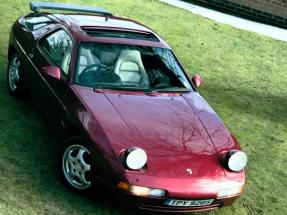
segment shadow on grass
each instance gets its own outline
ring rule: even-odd
[[[203,86],[203,94],[207,99],[211,103],[216,104],[218,110],[229,110],[235,114],[245,114],[258,119],[262,120],[266,120],[280,124],[286,127],[287,119],[287,95],[277,95],[267,90],[263,90],[255,88],[249,89],[243,88],[239,88],[237,84],[234,84],[234,87],[228,87],[218,84],[213,83],[209,83]]]
[[[47,124],[35,103],[30,99],[16,99],[9,96],[6,87],[6,72],[3,71],[5,67],[4,60],[0,58],[0,98],[1,102],[0,115],[0,160],[1,180],[0,187],[1,191],[0,204],[12,209],[16,207],[19,213],[40,214],[142,214],[144,213],[136,209],[126,207],[118,204],[118,199],[115,199],[113,194],[108,189],[105,195],[101,192],[101,196],[94,195],[88,196],[81,196],[71,192],[60,183],[57,170],[58,155],[61,143],[52,130]]]

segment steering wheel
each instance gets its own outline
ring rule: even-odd
[[[82,74],[88,72],[90,70],[95,67],[95,72],[97,72],[100,68],[104,68],[106,69],[105,71],[111,72],[111,69],[107,66],[103,64],[92,64],[88,66],[82,71],[81,75]]]
[[[113,70],[105,65],[101,64],[92,64],[88,66],[81,72],[81,73],[78,78],[79,82],[83,84],[92,85],[98,84],[100,82],[121,82],[121,80],[119,76],[113,73]],[[96,72],[102,68],[104,68],[105,72],[98,72],[98,73]]]
[[[105,70],[108,74],[108,72],[112,72],[112,70],[105,65],[101,64],[92,64],[88,66],[81,72],[81,73],[78,78],[79,81],[84,83],[93,79],[90,78],[93,77],[96,75],[97,71],[101,69],[101,68],[105,68]]]
[[[156,85],[155,83],[153,87],[156,89],[160,89],[168,87],[172,86],[171,85],[167,83],[157,83]]]

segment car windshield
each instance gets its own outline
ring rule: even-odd
[[[189,82],[174,56],[171,50],[162,48],[143,46],[139,46],[120,44],[112,44],[88,42],[90,43],[82,43],[79,50],[77,69],[75,77],[75,83],[84,86],[92,87],[96,89],[112,89],[125,90],[148,91],[154,91],[158,92],[163,91],[188,91],[192,90],[191,86]]]

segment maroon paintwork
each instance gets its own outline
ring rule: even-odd
[[[158,211],[175,211],[179,212],[208,210],[231,204],[240,193],[234,196],[223,199],[217,198],[218,191],[237,183],[243,187],[245,183],[245,176],[244,171],[237,173],[229,171],[220,164],[220,156],[230,150],[240,149],[239,145],[213,110],[196,90],[202,80],[197,76],[193,77],[194,91],[186,93],[151,93],[108,90],[96,90],[74,84],[73,79],[76,62],[76,55],[79,44],[84,41],[90,41],[110,43],[118,43],[161,47],[170,49],[168,45],[155,33],[146,27],[134,21],[117,17],[111,17],[106,21],[106,17],[100,16],[69,14],[49,14],[55,22],[31,32],[23,24],[23,17],[17,20],[13,26],[10,37],[9,50],[9,57],[14,52],[18,53],[24,68],[26,85],[29,89],[33,97],[53,124],[54,128],[65,138],[75,135],[80,135],[84,137],[92,150],[94,173],[96,177],[114,189],[120,181],[141,186],[166,189],[168,195],[163,198],[154,198],[131,196],[127,194],[135,205],[143,209]],[[52,65],[38,47],[38,41],[58,27],[70,33],[74,40],[74,47],[68,79],[56,81],[60,78],[55,67],[42,68]],[[151,32],[158,37],[159,42],[114,38],[107,38],[89,37],[80,27],[115,29],[140,32]],[[142,148],[146,151],[148,158],[147,168],[140,172],[127,170],[120,161],[119,157],[122,151],[134,145]],[[209,206],[186,208],[176,208],[164,206],[163,202],[168,198],[183,199],[217,199]],[[192,174],[188,174],[187,168],[192,168]]]

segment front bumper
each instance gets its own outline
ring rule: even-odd
[[[126,198],[127,203],[138,208],[151,211],[172,212],[181,212],[204,211],[211,210],[226,206],[230,206],[240,196],[245,183],[245,174],[242,172],[229,178],[225,177],[213,178],[166,178],[140,175],[131,173],[127,174],[127,178],[131,184],[166,190],[166,196],[158,198],[152,197],[146,197],[133,195],[127,192],[123,192]],[[197,200],[214,199],[211,205],[204,206],[181,207],[165,205],[166,199],[191,200]],[[242,187],[239,192],[233,194],[228,196],[219,197],[218,193],[224,189],[228,189],[232,186],[238,186]]]
[[[167,200],[167,198],[161,199],[143,197],[127,195],[125,197],[125,201],[127,204],[140,209],[144,210],[160,212],[177,212],[175,213],[182,212],[180,213],[188,212],[192,212],[207,211],[217,209],[221,207],[233,205],[234,201],[240,196],[236,196],[224,199],[215,199],[213,203],[210,205],[206,206],[182,207],[178,207],[168,206],[163,203]],[[191,201],[192,198],[187,199]]]

